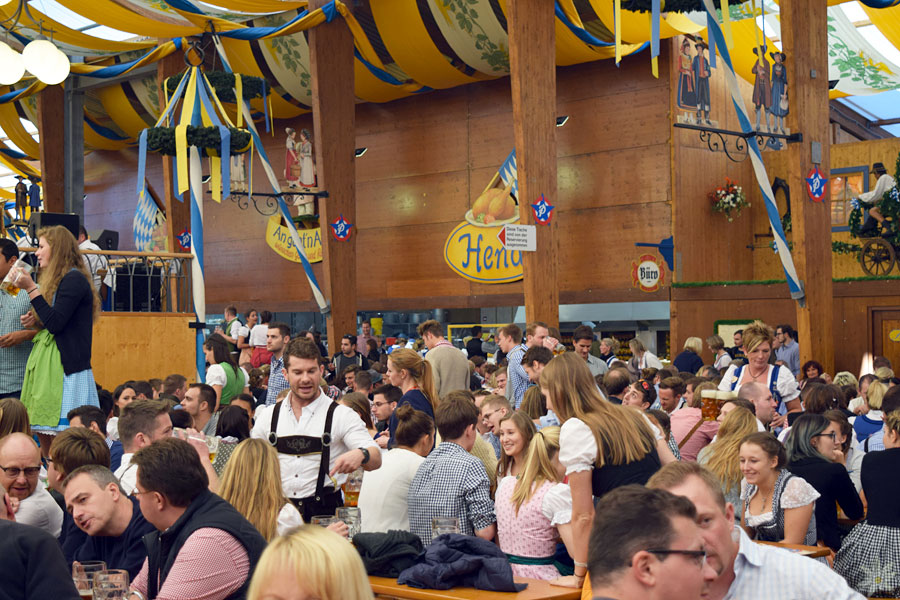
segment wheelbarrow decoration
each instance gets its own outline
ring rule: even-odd
[[[869,276],[880,277],[890,274],[896,262],[897,253],[900,248],[900,236],[898,230],[900,219],[900,190],[897,183],[900,178],[900,155],[898,155],[894,176],[887,174],[881,175],[874,190],[865,193],[851,201],[852,210],[848,222],[851,237],[865,240],[859,248],[858,260],[863,271]],[[869,212],[876,207],[881,219],[880,221]]]

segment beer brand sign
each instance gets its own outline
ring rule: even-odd
[[[477,225],[467,220],[456,227],[447,238],[444,248],[444,260],[454,272],[468,280],[488,284],[500,284],[523,280],[522,256],[520,251],[510,251],[504,248],[497,236],[502,227]]]
[[[269,218],[266,234],[266,242],[278,255],[293,262],[301,262],[293,241],[289,228],[282,224],[282,217],[276,214]],[[322,262],[323,253],[320,228],[313,229],[298,229],[298,234],[303,245],[306,256],[310,263]]]
[[[633,286],[645,292],[656,292],[664,282],[664,276],[665,272],[662,260],[653,255],[647,254],[641,256],[637,262],[632,262],[632,272]]]

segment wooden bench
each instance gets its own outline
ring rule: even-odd
[[[797,544],[790,544],[779,542],[757,541],[757,543],[767,545],[778,547],[797,552],[802,555],[812,558],[827,557],[831,551],[829,547],[816,546],[809,546]]]
[[[369,579],[376,598],[383,599],[425,600],[577,600],[581,598],[581,589],[552,586],[546,581],[516,577],[515,582],[520,583],[527,583],[528,587],[520,593],[489,592],[472,588],[455,588],[448,590],[421,589],[397,584],[396,580],[390,578],[370,576]]]

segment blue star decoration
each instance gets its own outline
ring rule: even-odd
[[[816,165],[813,170],[810,171],[806,179],[806,183],[809,196],[814,201],[821,202],[825,194],[827,179],[822,176]]]
[[[190,251],[191,245],[191,234],[186,228],[184,231],[176,236],[179,245],[181,250],[185,252]]]
[[[543,193],[537,203],[531,205],[535,221],[540,224],[548,224],[552,217],[552,212],[555,207],[547,202]]]
[[[342,214],[341,214],[338,219],[331,223],[332,233],[335,238],[340,241],[345,241],[350,237],[352,225],[345,220]]]

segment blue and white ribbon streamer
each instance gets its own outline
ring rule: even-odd
[[[757,181],[763,196],[769,221],[774,237],[774,243],[783,267],[792,298],[798,301],[801,306],[805,305],[805,294],[803,282],[799,279],[781,223],[781,219],[774,196],[755,135],[748,135],[754,133],[738,83],[728,48],[725,42],[722,30],[715,16],[716,12],[712,0],[703,0],[704,7],[708,15],[710,50],[712,50],[714,39],[725,67],[725,77],[742,131],[749,136],[747,140],[748,151]]]

